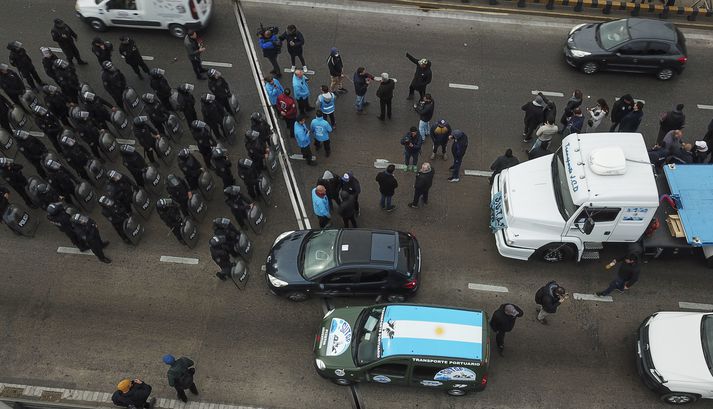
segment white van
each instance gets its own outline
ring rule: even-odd
[[[97,31],[105,31],[110,27],[126,27],[160,29],[167,29],[174,37],[183,38],[189,29],[199,30],[207,26],[212,12],[212,0],[76,0],[75,9],[78,17]]]

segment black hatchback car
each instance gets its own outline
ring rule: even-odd
[[[401,302],[418,290],[421,265],[421,254],[418,242],[413,234],[390,230],[360,229],[326,229],[293,231],[284,233],[276,239],[266,261],[266,281],[271,292],[294,301],[305,301],[310,295],[329,296],[367,296],[382,295],[390,302]]]
[[[593,74],[601,70],[652,73],[660,80],[667,80],[682,72],[687,61],[687,53],[684,34],[670,22],[637,18],[631,18],[593,24],[583,24],[576,26],[570,31],[564,47],[564,55],[568,64],[587,74]]]

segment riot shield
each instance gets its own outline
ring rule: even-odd
[[[27,89],[23,94],[20,99],[21,104],[24,110],[29,113],[34,113],[34,108],[39,102],[37,95],[31,90]]]
[[[201,174],[198,181],[199,186],[200,190],[204,197],[208,200],[212,199],[215,188],[214,180],[212,174],[209,172],[204,170]]]
[[[166,133],[170,139],[176,142],[180,140],[182,136],[182,128],[180,120],[175,114],[171,113],[167,120],[164,124],[164,128]]]
[[[14,159],[16,157],[18,149],[17,144],[11,134],[4,129],[0,128],[0,150],[4,157],[12,158]]]
[[[118,110],[111,113],[111,121],[112,125],[116,132],[116,134],[121,136],[122,138],[127,139],[132,135],[132,129],[131,122],[129,118],[125,112],[121,110]]]
[[[228,101],[231,108],[232,112],[233,115],[237,114],[240,110],[240,105],[237,96],[234,94],[232,94]]]
[[[85,213],[90,213],[94,208],[96,204],[96,194],[94,190],[90,184],[86,181],[82,181],[76,185],[74,195],[79,205]]]
[[[259,187],[261,195],[260,196],[268,206],[272,204],[272,196],[271,198],[272,191],[272,187],[270,179],[266,177],[264,172],[261,172],[259,179]]]
[[[269,149],[267,160],[266,158],[266,166],[270,177],[276,174],[279,168],[279,163],[277,154],[275,146]]]
[[[38,195],[37,188],[38,184],[47,183],[39,177],[34,175],[27,178],[28,183],[25,187],[26,192],[30,198],[33,203],[39,207],[41,205],[41,201]]]
[[[153,165],[149,164],[143,171],[144,182],[144,186],[148,189],[150,193],[158,195],[163,190],[162,177],[158,169]]]
[[[39,223],[38,219],[34,217],[27,211],[21,207],[15,204],[9,204],[6,209],[2,217],[3,222],[16,234],[28,237],[33,237],[37,229]]]
[[[148,193],[142,188],[137,188],[133,194],[133,205],[138,214],[141,215],[144,219],[148,219],[153,210],[154,206]]]
[[[109,132],[105,130],[100,130],[99,144],[101,151],[107,159],[113,162],[119,156],[119,152],[118,145],[114,136]]]
[[[242,260],[238,260],[233,266],[230,271],[230,278],[240,290],[244,289],[248,280],[249,274],[248,268],[246,263]]]
[[[124,233],[129,239],[133,245],[138,245],[144,233],[144,228],[138,220],[132,215],[124,221],[123,225],[123,229]]]
[[[253,243],[245,233],[241,231],[240,236],[238,242],[235,246],[236,251],[247,263],[251,259],[253,251]]]
[[[234,145],[236,141],[237,128],[235,119],[230,115],[226,115],[222,121],[222,129],[225,136],[225,139],[229,145]]]
[[[155,143],[155,149],[160,159],[166,166],[170,167],[174,159],[174,149],[170,144],[167,138],[161,136]]]
[[[124,106],[127,112],[134,116],[140,116],[144,109],[144,105],[141,99],[139,94],[131,87],[127,87],[123,92],[123,98]]]
[[[196,224],[190,218],[186,218],[182,223],[180,232],[183,239],[186,245],[190,248],[195,248],[198,242],[198,230]]]
[[[257,203],[255,203],[251,208],[248,213],[248,221],[251,228],[256,234],[261,234],[264,227],[265,221],[266,223],[266,218],[262,211],[260,207]]]
[[[21,107],[15,106],[8,114],[8,118],[10,123],[13,130],[26,130],[30,127],[28,121],[28,117],[25,113]]]
[[[196,221],[200,222],[205,218],[207,211],[207,204],[204,199],[200,192],[192,191],[192,195],[188,203],[188,209],[190,214]]]
[[[85,165],[84,169],[89,177],[89,182],[93,185],[98,188],[103,186],[106,180],[106,170],[102,164],[98,159],[90,159]]]

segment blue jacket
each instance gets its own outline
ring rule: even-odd
[[[276,105],[277,101],[277,97],[284,92],[284,88],[277,79],[273,79],[273,83],[265,83],[265,88],[271,105]]]
[[[411,132],[409,132],[402,138],[401,143],[404,147],[405,152],[413,153],[417,153],[421,151],[422,142],[421,137],[417,134],[412,139]]]
[[[330,124],[323,118],[318,117],[311,121],[310,128],[312,133],[317,141],[323,142],[329,140],[329,135],[333,130]]]
[[[259,40],[259,44],[263,52],[263,57],[269,57],[276,56],[280,53],[281,49],[281,42],[277,35],[273,34],[270,39],[265,39],[262,35]]]
[[[295,99],[309,99],[310,93],[307,83],[307,76],[303,74],[302,78],[297,77],[297,75],[293,75],[293,94]]]
[[[317,103],[318,107],[322,112],[326,114],[332,114],[335,110],[335,101],[336,97],[331,91],[326,94],[320,94]]]
[[[316,187],[312,189],[312,194],[313,210],[316,216],[330,217],[329,206],[329,200],[327,196],[321,197],[317,196]]]
[[[451,151],[454,159],[462,159],[465,154],[468,146],[468,139],[467,135],[463,132],[459,130],[454,130],[452,134],[454,141],[451,147]]]
[[[300,148],[305,148],[309,146],[311,141],[310,136],[309,130],[306,125],[299,122],[295,122],[294,126],[295,136],[297,143]]]

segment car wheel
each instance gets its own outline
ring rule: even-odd
[[[95,18],[91,18],[87,22],[92,29],[99,32],[103,32],[107,31],[107,26],[100,20]]]
[[[332,382],[338,385],[343,386],[349,386],[353,384],[354,382],[348,379],[343,378],[340,378],[336,379],[332,379]]]
[[[287,294],[287,298],[292,301],[297,302],[301,302],[305,301],[309,298],[308,295],[304,292],[298,291],[294,291]]]
[[[694,402],[698,399],[698,396],[691,394],[679,392],[671,392],[661,396],[661,400],[666,403],[678,405],[686,404]]]
[[[671,79],[674,75],[674,71],[670,68],[665,67],[667,68],[662,68],[657,72],[656,77],[660,80],[665,81]]]
[[[581,66],[581,71],[586,74],[590,75],[594,74],[599,71],[599,67],[597,63],[595,62],[591,62],[591,61],[586,63]]]
[[[465,396],[467,393],[468,392],[462,389],[458,389],[454,388],[455,389],[450,389],[446,391],[447,394],[451,396],[457,396],[457,397],[461,396]]]
[[[395,294],[391,294],[386,297],[387,302],[392,303],[401,303],[405,301],[406,299],[406,297],[402,295]]]
[[[550,262],[556,262],[565,261],[571,259],[574,255],[574,251],[569,244],[561,243],[551,243],[541,248],[541,257],[543,261]]]
[[[182,39],[186,36],[186,31],[184,26],[183,25],[175,24],[170,24],[168,28],[170,34],[174,37]]]

